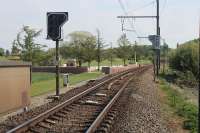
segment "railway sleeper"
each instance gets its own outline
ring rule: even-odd
[[[56,122],[50,119],[45,119],[44,121],[51,124],[56,124]]]
[[[63,113],[64,114],[69,114],[69,112],[65,110],[60,110],[59,112]]]
[[[37,128],[35,128],[31,127],[28,131],[28,133],[30,132],[31,133],[41,133],[42,131]]]
[[[95,133],[107,133],[109,131],[108,128],[104,127],[101,127],[101,128],[95,131]]]
[[[51,126],[48,124],[44,122],[41,122],[37,124],[37,126],[47,129],[51,129]]]
[[[58,112],[54,114],[56,116],[65,118],[66,116],[66,115],[60,112]]]
[[[61,118],[53,115],[48,118],[51,119],[59,121],[61,120]]]

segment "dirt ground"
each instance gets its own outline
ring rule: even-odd
[[[128,98],[127,103],[120,112],[117,119],[116,120],[114,127],[112,130],[113,133],[183,133],[187,132],[182,129],[181,124],[182,120],[178,119],[168,112],[162,102],[164,93],[159,89],[157,84],[153,81],[153,76],[152,70],[149,70],[143,74],[139,77],[135,78],[130,84],[128,88],[125,90],[125,94]]]

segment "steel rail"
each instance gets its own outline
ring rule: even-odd
[[[124,90],[127,86],[129,82],[133,79],[133,77],[129,79],[122,87],[112,99],[103,110],[98,116],[92,124],[88,129],[86,132],[87,133],[94,133],[105,117],[111,108],[115,103],[118,99]]]
[[[133,70],[137,70],[137,68],[133,68],[126,70],[123,72],[121,72],[121,73],[114,76],[98,84],[82,92],[67,100],[60,104],[59,104],[52,108],[44,112],[29,120],[24,122],[25,123],[23,123],[8,131],[6,132],[9,133],[14,133],[23,132],[27,131],[29,127],[33,126],[45,119],[49,117],[51,115],[57,112],[61,109],[79,99],[93,91],[98,88],[102,86],[106,83],[121,76],[130,72]]]

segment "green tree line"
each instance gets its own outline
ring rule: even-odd
[[[107,60],[111,61],[115,58],[119,58],[123,61],[124,65],[126,65],[131,62],[134,63],[135,53],[138,61],[142,59],[151,60],[153,52],[151,45],[143,45],[136,42],[130,42],[124,33],[122,34],[117,41],[116,44],[113,43],[114,48],[110,46],[110,43],[106,43],[102,37],[101,33],[97,28],[97,32],[94,36],[92,33],[85,31],[76,31],[69,33],[65,39],[67,41],[62,41],[59,49],[60,51],[60,57],[63,59],[76,59],[78,66],[82,66],[83,63],[87,62],[89,67],[90,67],[92,60],[96,60],[100,66],[102,60]],[[36,42],[36,38],[41,34],[42,30],[37,30],[32,28],[28,26],[23,26],[20,32],[17,34],[16,39],[13,39],[11,52],[8,54],[12,56],[16,56],[20,58],[20,60],[32,62],[33,66],[42,65],[42,66],[49,65],[54,65],[55,59],[55,48],[50,48],[48,49],[46,45],[40,44]],[[4,50],[2,55],[6,55],[5,54]],[[0,52],[2,51],[0,48]]]

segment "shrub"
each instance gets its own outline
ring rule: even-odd
[[[197,80],[199,78],[198,65],[198,47],[198,42],[197,40],[193,40],[185,43],[181,45],[176,49],[172,51],[171,51],[169,59],[169,64],[171,68],[185,73],[190,72],[194,75]]]

